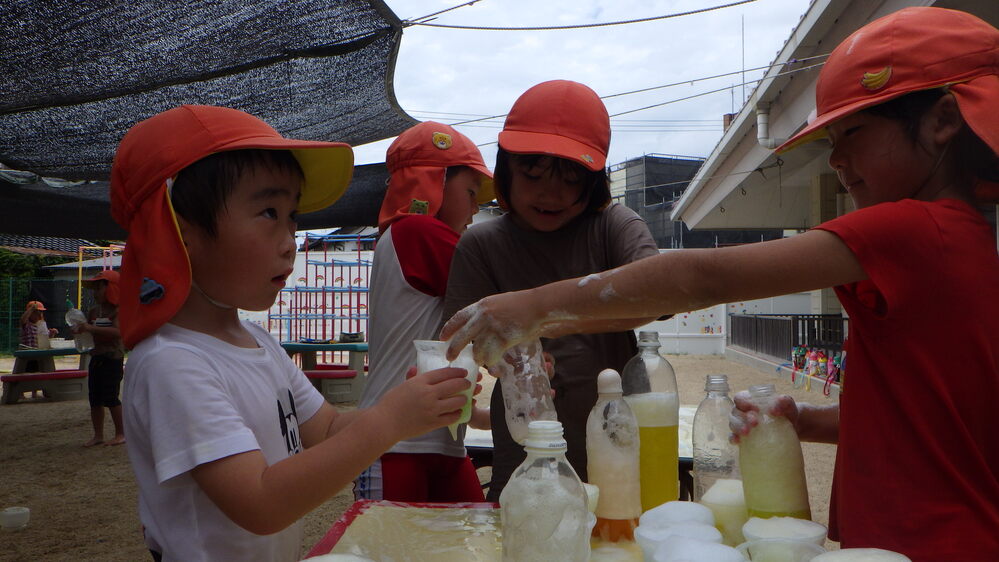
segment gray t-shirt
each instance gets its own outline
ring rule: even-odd
[[[635,212],[620,204],[611,204],[604,211],[581,217],[556,232],[529,231],[516,225],[509,214],[471,227],[460,239],[452,261],[442,320],[446,321],[458,310],[492,294],[528,289],[561,280],[583,276],[617,267],[659,253],[654,240],[645,223]],[[596,399],[596,378],[601,369],[612,368],[620,371],[637,350],[634,332],[572,335],[543,341],[544,349],[555,357],[555,376],[552,382],[559,419],[563,424],[568,445],[567,457],[581,478],[586,479],[585,428],[586,418]],[[499,381],[491,401],[494,448],[494,462],[490,498],[496,498],[512,472],[524,457],[523,450],[511,440],[505,422]]]

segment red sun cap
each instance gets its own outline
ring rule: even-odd
[[[214,153],[244,149],[289,150],[298,161],[304,176],[298,211],[303,213],[320,210],[336,201],[345,191],[352,175],[353,155],[349,144],[286,139],[264,121],[236,109],[211,106],[184,105],[155,115],[134,125],[123,138],[114,157],[110,187],[112,217],[129,233],[121,266],[119,319],[125,347],[132,348],[173,317],[187,299],[191,284],[191,268],[169,197],[169,185],[181,170]]]
[[[783,152],[803,143],[825,137],[828,124],[851,114],[915,91],[946,87],[954,95],[963,117],[973,131],[995,151],[999,153],[999,65],[999,30],[977,17],[961,11],[931,7],[910,7],[898,11],[867,24],[849,36],[833,50],[819,75],[816,88],[816,117],[802,130],[778,148],[776,152]]]
[[[83,285],[88,288],[93,289],[98,281],[106,281],[108,285],[105,295],[106,300],[114,305],[118,305],[120,301],[119,297],[120,293],[119,287],[120,275],[118,271],[110,270],[104,270],[92,277],[83,281]]]
[[[590,88],[580,83],[566,80],[553,80],[538,84],[529,89],[517,99],[507,117],[498,138],[499,146],[508,152],[519,154],[546,154],[577,162],[593,172],[605,167],[611,134],[608,112],[598,95]]]
[[[428,203],[425,214],[433,216],[440,210],[447,167],[467,166],[483,174],[477,200],[480,205],[495,198],[492,174],[486,166],[479,150],[473,141],[450,126],[432,121],[428,121],[413,126],[398,136],[388,149],[385,162],[390,173],[389,185],[379,213],[378,227],[383,232],[394,220],[411,213],[413,199]]]

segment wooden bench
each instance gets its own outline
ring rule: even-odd
[[[42,391],[45,397],[53,401],[74,400],[87,398],[87,380],[88,372],[84,370],[60,370],[48,372],[16,374],[0,376],[3,387],[2,399],[0,401],[4,404],[16,404],[25,392]]]
[[[356,370],[344,369],[316,369],[303,371],[305,374],[320,392],[326,400],[332,403],[345,402],[355,402],[359,400],[365,381],[363,376],[359,377]]]

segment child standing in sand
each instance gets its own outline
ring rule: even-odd
[[[84,281],[84,285],[92,290],[97,304],[88,311],[86,323],[80,324],[76,331],[92,333],[95,347],[89,352],[90,356],[88,371],[88,393],[90,405],[90,414],[94,435],[83,447],[89,447],[103,443],[110,446],[123,444],[125,440],[122,418],[122,407],[119,397],[124,365],[124,349],[118,324],[119,272],[106,269],[93,278]],[[104,408],[109,410],[115,429],[115,436],[110,441],[104,442]]]
[[[455,422],[468,386],[463,369],[441,369],[414,376],[389,392],[373,407],[339,414],[319,393],[266,330],[239,319],[238,310],[268,310],[294,268],[296,213],[320,210],[333,202],[345,191],[352,173],[352,151],[346,144],[285,139],[261,120],[235,109],[204,106],[180,106],[138,123],[125,135],[115,155],[111,183],[112,215],[129,232],[121,271],[119,320],[125,345],[131,349],[124,392],[124,414],[129,456],[138,482],[140,517],[149,549],[156,560],[299,560],[302,546],[302,517],[343,488],[395,442]]]

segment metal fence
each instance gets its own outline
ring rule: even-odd
[[[828,352],[840,351],[847,335],[848,319],[836,314],[829,315],[730,315],[730,324],[728,344],[746,349],[752,352],[784,361],[790,360],[792,350],[798,346],[822,349]]]
[[[73,281],[46,279],[18,278],[0,278],[0,352],[9,353],[16,349],[19,343],[20,319],[27,302],[35,300],[42,302],[46,308],[43,314],[48,326],[59,330],[59,337],[68,338],[72,337],[64,318],[68,309],[74,306],[77,296],[77,283]],[[85,311],[94,305],[93,295],[88,291],[83,291],[83,303],[79,308]]]

